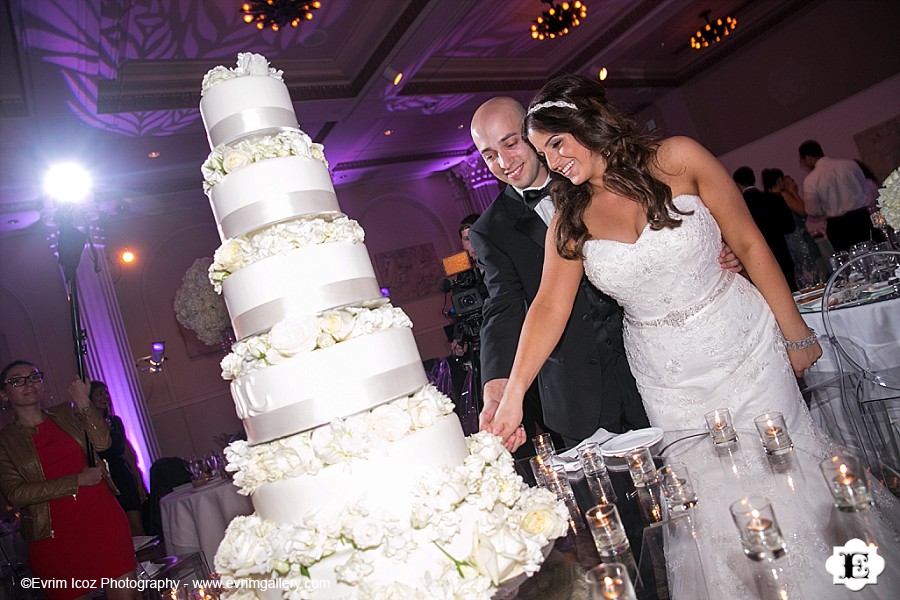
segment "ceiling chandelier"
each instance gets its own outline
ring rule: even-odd
[[[720,41],[724,37],[730,35],[731,30],[735,29],[737,22],[735,18],[728,16],[723,19],[719,17],[714,24],[711,22],[709,16],[711,11],[707,10],[699,15],[705,19],[706,24],[691,37],[691,47],[695,49],[699,49],[707,47]]]
[[[321,8],[321,2],[317,1],[293,0],[248,0],[243,3],[241,8],[244,14],[243,19],[247,24],[253,24],[261,30],[268,26],[274,31],[286,26],[296,27],[303,21],[313,19],[312,11]]]
[[[587,8],[585,4],[579,0],[572,3],[566,1],[555,5],[552,0],[541,0],[551,7],[536,18],[531,26],[531,37],[540,41],[548,38],[552,39],[567,34],[570,29],[580,25],[580,20],[586,16]]]

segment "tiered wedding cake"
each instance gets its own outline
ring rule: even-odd
[[[213,152],[203,166],[205,185],[223,242],[209,271],[212,283],[224,295],[238,340],[221,364],[249,441],[232,444],[226,451],[236,486],[251,496],[256,514],[233,520],[215,558],[215,569],[233,594],[299,598],[372,598],[385,599],[490,598],[502,582],[537,571],[548,543],[565,532],[568,514],[549,492],[526,487],[513,470],[512,460],[496,437],[483,433],[465,439],[450,400],[428,385],[406,314],[382,299],[358,224],[340,212],[322,149],[300,130],[282,75],[257,54],[239,54],[237,68],[215,67],[204,79],[200,108]]]

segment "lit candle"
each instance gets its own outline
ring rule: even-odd
[[[624,598],[626,590],[624,581],[618,577],[614,578],[606,576],[603,580],[599,590],[601,597],[607,599],[619,599]]]

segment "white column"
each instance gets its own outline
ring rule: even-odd
[[[125,328],[109,269],[105,248],[95,243],[96,255],[96,265],[89,246],[85,247],[76,274],[82,327],[87,333],[86,343],[87,351],[86,360],[88,377],[93,380],[103,381],[108,386],[114,413],[122,419],[127,438],[135,450],[140,468],[149,487],[149,468],[160,453],[155,433],[144,399],[134,358]]]

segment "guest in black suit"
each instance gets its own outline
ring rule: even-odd
[[[741,191],[753,219],[776,259],[792,292],[797,290],[795,275],[795,266],[785,236],[795,231],[796,224],[790,209],[781,195],[764,192],[755,186],[756,178],[751,167],[743,166],[735,170],[732,176]]]

